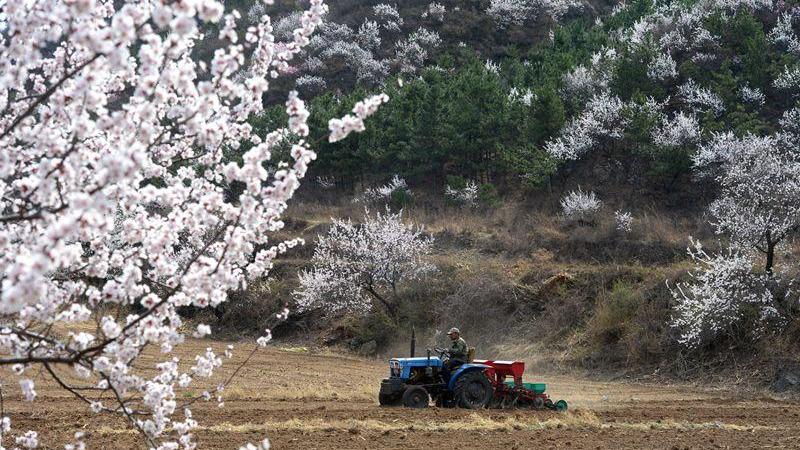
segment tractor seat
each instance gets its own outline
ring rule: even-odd
[[[467,356],[467,361],[468,363],[472,363],[474,361],[475,357],[476,350],[475,347],[468,347]]]

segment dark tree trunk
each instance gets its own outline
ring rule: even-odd
[[[766,251],[766,257],[765,272],[770,276],[772,276],[773,272],[774,261],[774,257],[776,242],[768,241]]]
[[[383,305],[385,309],[388,316],[393,320],[397,318],[398,312],[398,305],[393,301],[379,294],[375,291],[371,285],[364,286],[365,290]]]

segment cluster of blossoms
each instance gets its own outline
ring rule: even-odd
[[[732,250],[725,253],[712,256],[706,253],[699,242],[693,241],[693,245],[689,247],[689,254],[697,265],[697,269],[691,273],[692,281],[680,283],[671,291],[676,304],[672,325],[680,330],[679,343],[691,348],[697,347],[711,341],[719,335],[727,333],[744,319],[751,311],[755,312],[760,320],[768,319],[776,316],[775,300],[768,288],[769,279],[766,275],[753,273],[752,259],[744,252]]]
[[[327,87],[327,83],[324,78],[320,76],[312,75],[302,75],[295,80],[297,88],[304,92],[317,93],[322,92]]]
[[[479,187],[477,183],[469,179],[462,188],[454,188],[449,185],[446,186],[445,191],[445,197],[451,201],[456,202],[454,203],[470,206],[474,206],[478,199]]]
[[[321,26],[319,32],[315,34],[301,56],[302,62],[298,68],[302,75],[298,79],[298,83],[305,83],[310,80],[301,81],[305,77],[315,76],[322,79],[331,72],[336,73],[342,70],[348,70],[353,72],[357,81],[370,85],[376,85],[381,83],[389,73],[389,63],[377,55],[381,44],[381,40],[376,22],[365,21],[358,30],[353,30],[349,25],[327,22]],[[283,28],[290,29],[300,19],[295,15],[289,15],[277,23]]]
[[[589,66],[579,66],[572,71],[566,74],[563,81],[564,85],[563,90],[566,96],[572,98],[585,99],[589,98],[596,93],[607,90],[614,73],[614,69],[618,56],[616,51],[611,48],[605,48],[592,55]]]
[[[692,79],[678,87],[678,94],[681,99],[695,111],[710,111],[718,115],[723,113],[725,109],[724,104],[720,96],[708,89],[697,85]]]
[[[329,142],[337,142],[345,138],[352,132],[362,132],[365,128],[363,120],[376,112],[379,106],[383,103],[388,102],[389,98],[386,94],[378,94],[361,101],[357,102],[352,111],[354,115],[348,114],[339,119],[331,119],[329,122]]]
[[[422,17],[425,18],[429,17],[440,22],[442,22],[447,11],[445,6],[437,2],[433,2],[429,4],[427,9],[423,12]]]
[[[758,107],[764,106],[765,102],[765,95],[760,89],[756,88],[752,88],[748,86],[741,86],[739,93],[740,97],[743,101],[752,105]]]
[[[650,79],[658,81],[663,81],[677,77],[678,74],[677,69],[677,64],[670,53],[666,52],[658,55],[647,68],[647,74]]]
[[[494,21],[499,28],[506,28],[511,25],[521,25],[530,20],[536,19],[543,16],[551,18],[553,20],[558,20],[572,8],[579,8],[583,6],[583,3],[577,0],[491,0],[486,12]]]
[[[530,107],[536,98],[536,96],[533,91],[529,88],[522,89],[516,87],[512,87],[509,92],[508,97],[509,102],[514,103],[519,103],[528,107]]]
[[[583,111],[569,122],[558,137],[546,143],[546,150],[553,156],[560,159],[576,159],[595,147],[600,139],[619,139],[623,137],[626,121],[622,114],[625,104],[617,97],[602,93],[590,99]]]
[[[700,141],[701,135],[700,125],[695,115],[688,115],[681,111],[672,118],[663,117],[661,125],[653,130],[652,134],[653,142],[657,145],[666,147],[669,146],[684,146],[697,144]]]
[[[719,195],[709,209],[712,224],[731,247],[717,255],[709,256],[697,245],[689,252],[697,264],[692,280],[682,284],[674,292],[677,305],[673,324],[680,329],[682,343],[694,347],[734,329],[746,329],[744,321],[755,317],[757,321],[783,314],[768,288],[789,281],[776,263],[778,246],[800,227],[800,155],[798,151],[800,112],[793,109],[784,113],[780,130],[770,135],[718,133],[703,128],[701,118],[721,118],[734,111],[727,111],[725,101],[732,94],[737,95],[749,110],[760,111],[769,101],[766,95],[800,96],[800,42],[795,31],[797,13],[790,4],[771,0],[704,0],[690,3],[675,1],[662,2],[632,25],[614,32],[614,46],[621,52],[654,55],[648,65],[648,78],[664,92],[663,100],[641,109],[645,120],[628,123],[650,123],[649,136],[656,147],[682,147],[692,154],[693,169],[698,176],[711,178],[719,188]],[[770,44],[781,53],[785,66],[775,79],[756,86],[740,80],[735,92],[717,92],[676,69],[689,61],[704,70],[712,70],[722,64],[720,47],[731,44],[708,24],[715,21],[724,23],[743,13],[762,21]],[[595,124],[586,115],[593,107],[590,97],[583,111],[567,125],[558,139],[551,142],[548,148],[556,156],[577,157],[605,142],[598,139],[589,139],[576,132],[594,128],[577,126]],[[612,90],[599,82],[594,96],[614,97]],[[623,121],[612,138],[625,135],[627,124]],[[631,103],[622,107],[623,117],[636,110]],[[775,24],[762,18],[780,16]],[[740,64],[740,57],[733,57],[735,64]],[[754,269],[761,263],[764,271]],[[600,136],[609,136],[605,128]],[[591,80],[584,76],[588,87]]]
[[[571,191],[561,199],[562,212],[565,219],[570,222],[587,225],[591,225],[596,223],[602,205],[602,201],[598,199],[594,192],[586,193],[579,188],[577,191]]]
[[[575,159],[610,141],[624,138],[628,125],[640,122],[625,120],[626,112],[634,112],[640,107],[633,102],[621,103],[610,85],[619,55],[640,53],[652,55],[647,67],[647,75],[653,84],[660,84],[667,94],[657,103],[648,99],[657,108],[649,110],[646,122],[654,124],[650,133],[656,146],[686,146],[695,148],[712,134],[702,130],[697,118],[709,112],[718,117],[727,113],[722,95],[690,78],[682,78],[677,69],[682,59],[690,59],[699,65],[717,63],[721,39],[710,31],[708,18],[713,16],[721,20],[729,20],[741,11],[775,13],[787,8],[782,3],[766,0],[707,0],[690,4],[674,1],[658,3],[652,12],[641,17],[633,24],[613,31],[610,46],[593,55],[588,64],[579,66],[565,75],[563,85],[564,95],[580,105],[580,110],[566,125],[559,136],[547,144],[548,151],[557,158]],[[776,46],[785,48],[793,55],[800,42],[793,29],[797,14],[786,12],[769,32],[769,41]],[[800,66],[790,63],[771,84],[795,96],[800,95]],[[738,87],[740,97],[752,108],[760,108],[766,104],[765,93],[772,86],[750,86],[745,84]],[[615,11],[623,11],[627,6],[619,6]],[[603,120],[599,120],[595,117],[598,110]]]
[[[796,19],[796,14],[788,13],[783,13],[777,22],[775,26],[770,32],[768,37],[773,44],[782,46],[787,49],[790,53],[800,56],[800,40],[794,31],[794,23]]]
[[[786,67],[784,71],[774,80],[774,84],[775,88],[792,93],[794,97],[800,95],[800,67],[796,66],[792,67]]]
[[[403,21],[396,7],[384,4],[373,7],[374,18],[364,20],[357,30],[346,24],[325,22],[296,59],[303,61],[292,69],[300,73],[296,81],[297,86],[305,92],[318,93],[326,87],[326,79],[337,77],[341,85],[345,78],[361,85],[378,86],[384,82],[392,70],[397,68],[403,73],[413,73],[423,67],[432,51],[442,43],[437,33],[421,28],[404,38],[400,33]],[[292,39],[292,30],[297,27],[302,18],[301,14],[294,12],[278,20],[275,26],[275,36],[283,41]],[[351,73],[352,77],[343,77],[344,73]]]
[[[310,0],[288,42],[276,43],[269,15],[242,29],[238,12],[227,14],[218,0],[118,2],[108,0],[0,2],[5,29],[0,38],[0,231],[0,310],[7,318],[0,332],[0,365],[14,366],[24,398],[36,400],[35,385],[27,375],[41,367],[93,411],[120,414],[139,432],[149,447],[161,449],[194,448],[192,430],[199,426],[181,400],[179,389],[194,388],[224,361],[211,351],[197,356],[194,365],[183,373],[169,353],[186,338],[178,308],[188,306],[203,308],[225,302],[228,291],[246,287],[247,279],[267,276],[274,258],[301,241],[271,242],[268,237],[283,227],[281,216],[315,156],[307,141],[309,111],[294,91],[286,100],[287,125],[261,136],[255,134],[247,119],[263,110],[263,98],[273,79],[286,72],[291,60],[308,45],[328,9],[322,0]],[[332,140],[363,128],[363,119],[387,98],[379,95],[356,105],[355,116],[331,121]],[[218,46],[209,61],[195,61],[190,55],[202,36],[201,28],[216,29]],[[146,346],[160,349],[167,359],[154,363],[154,375],[133,369]],[[294,135],[290,162],[271,161],[273,149]],[[58,331],[91,319],[99,325],[91,332]],[[238,163],[225,157],[244,143],[252,144]],[[18,446],[37,446],[34,432],[20,436]],[[234,199],[224,187],[236,181],[245,187]],[[74,370],[79,380],[63,377],[57,367]],[[194,335],[206,336],[211,328],[200,324]],[[7,419],[2,419],[3,435],[7,435]]]
[[[336,185],[336,181],[335,177],[331,176],[316,176],[316,182],[322,189],[326,190],[333,189]]]
[[[632,231],[633,219],[632,213],[620,210],[616,210],[614,214],[615,227],[619,231],[629,233]]]
[[[488,58],[485,62],[484,66],[487,72],[497,75],[499,75],[501,70],[501,68],[499,64],[489,59]]]
[[[303,310],[323,308],[327,311],[340,311],[367,312],[375,301],[393,316],[397,313],[397,285],[423,277],[433,272],[436,268],[425,260],[432,250],[433,239],[425,235],[422,230],[403,223],[402,212],[395,214],[387,211],[373,215],[367,212],[361,224],[335,219],[327,234],[319,237],[312,260],[312,268],[299,274],[300,286],[294,294],[299,308]]]
[[[408,39],[398,41],[395,46],[395,63],[399,68],[402,74],[413,73],[420,69],[428,58],[430,50],[437,48],[441,45],[441,39],[436,31],[431,31],[424,28],[420,28],[409,36]]]
[[[380,186],[366,189],[361,195],[354,198],[354,202],[370,203],[385,202],[389,200],[395,192],[402,192],[407,196],[411,196],[412,193],[404,179],[398,175],[394,175],[391,180],[387,184]]]
[[[388,4],[378,4],[373,7],[373,11],[381,27],[390,32],[400,32],[404,21],[396,7]]]

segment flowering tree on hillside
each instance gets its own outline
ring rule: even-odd
[[[5,28],[0,38],[0,253],[0,365],[13,368],[25,399],[33,402],[37,395],[30,373],[40,369],[94,411],[120,414],[139,432],[149,447],[163,449],[194,448],[192,431],[198,424],[187,407],[195,400],[176,394],[182,388],[203,389],[198,384],[222,364],[222,358],[209,349],[185,372],[170,352],[185,339],[177,309],[182,306],[212,307],[226,300],[228,291],[244,288],[248,278],[266,276],[274,258],[300,241],[270,242],[269,235],[283,227],[280,217],[315,155],[307,138],[309,111],[294,91],[286,99],[287,126],[262,136],[255,135],[246,119],[263,109],[262,96],[312,37],[328,7],[320,0],[311,0],[289,42],[276,46],[268,15],[243,31],[237,26],[238,12],[227,13],[217,0],[179,1],[159,0],[124,3],[100,0],[41,0],[36,2],[8,1],[0,3]],[[351,115],[329,121],[331,142],[364,128],[363,121],[387,98],[380,94],[356,105]],[[220,44],[210,61],[196,61],[189,57],[206,24],[217,24]],[[153,367],[155,375],[145,375],[134,368],[147,347],[159,348],[164,356]],[[272,149],[292,135],[291,162],[270,162]],[[243,142],[249,146],[240,163],[226,160],[224,150],[238,148]],[[236,198],[227,199],[224,187],[237,181],[246,187]],[[70,324],[89,321],[97,324],[92,332],[73,330]],[[64,368],[74,371],[83,381],[72,382],[61,375]],[[11,422],[2,410],[2,438],[8,434]],[[37,435],[33,430],[25,435],[26,445],[36,446]],[[211,333],[208,325],[197,326],[196,337]],[[268,332],[258,343],[268,342]]]
[[[327,234],[319,237],[312,260],[312,268],[300,273],[300,286],[295,295],[299,308],[303,310],[323,308],[329,311],[344,311],[366,312],[376,303],[384,308],[391,318],[396,318],[399,311],[398,289],[399,285],[424,277],[436,269],[425,260],[432,250],[433,239],[423,234],[422,230],[402,222],[402,212],[392,213],[388,211],[371,215],[366,213],[362,224],[336,219]]]
[[[404,73],[413,73],[422,68],[433,52],[442,43],[437,33],[421,27],[407,36],[402,33],[403,20],[395,6],[380,4],[373,7],[373,16],[365,19],[357,28],[344,23],[324,22],[296,58],[297,64],[291,68],[299,74],[296,80],[297,87],[304,93],[320,94],[327,86],[327,81],[334,81],[338,88],[360,86],[380,86],[396,69]],[[302,15],[296,11],[276,20],[274,33],[278,42],[291,41],[294,29],[301,25]],[[263,9],[257,3],[250,11]]]
[[[549,16],[556,20],[562,17],[570,8],[579,6],[581,3],[574,0],[491,0],[488,8],[486,12],[497,24],[498,28],[505,28],[511,25],[521,25],[529,19],[545,15]]]
[[[786,113],[781,121],[782,131],[770,136],[736,136],[731,133],[716,134],[710,143],[702,146],[692,160],[700,176],[713,177],[720,187],[719,196],[709,208],[716,231],[730,240],[727,250],[716,255],[708,255],[697,242],[689,251],[696,264],[690,281],[679,284],[673,292],[676,303],[673,325],[680,329],[682,344],[695,347],[721,336],[736,337],[743,332],[760,332],[772,321],[779,331],[790,319],[798,317],[798,303],[790,288],[794,282],[790,271],[776,269],[776,252],[781,243],[800,228],[800,139],[797,134],[800,114],[796,108]],[[765,256],[763,272],[755,269],[759,252]]]
[[[615,14],[626,10],[639,18],[610,32],[611,39],[584,64],[565,74],[563,78],[563,92],[577,107],[575,113],[558,136],[550,140],[546,149],[554,158],[570,160],[583,158],[592,151],[601,150],[613,143],[628,141],[633,154],[650,147],[643,153],[660,160],[661,167],[668,167],[679,158],[675,150],[680,148],[680,170],[690,170],[689,156],[723,127],[758,129],[756,121],[747,122],[746,118],[757,117],[767,122],[778,119],[786,103],[784,99],[800,96],[800,69],[798,65],[800,42],[794,28],[797,16],[786,3],[770,0],[711,0],[702,2],[667,1],[654,3],[651,11],[638,17],[635,5],[617,7]],[[646,118],[634,114],[637,104],[649,104]],[[759,44],[746,51],[737,46],[740,39]],[[526,4],[522,0],[503,1],[498,4]],[[764,19],[772,15],[781,15],[777,21]]]
[[[749,318],[759,321],[778,316],[774,298],[768,287],[768,278],[763,274],[754,274],[752,270],[752,262],[745,252],[733,250],[710,256],[698,242],[694,241],[688,252],[698,268],[691,272],[692,280],[679,284],[671,291],[676,303],[672,324],[680,330],[679,343],[691,348],[712,342],[716,338],[722,335],[732,336],[740,333],[735,329]]]
[[[694,158],[695,166],[715,178],[721,189],[720,196],[711,204],[710,211],[718,232],[728,235],[736,246],[762,251],[766,257],[765,270],[768,274],[773,272],[776,247],[792,232],[800,228],[800,153],[797,146],[797,139],[791,134],[780,134],[776,136],[759,137],[750,135],[739,138],[730,133],[717,135],[711,143],[702,147]]]

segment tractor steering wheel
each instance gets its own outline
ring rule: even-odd
[[[447,357],[449,353],[449,350],[444,348],[436,347],[435,346],[434,351],[438,354],[441,359],[445,359],[446,355]]]

